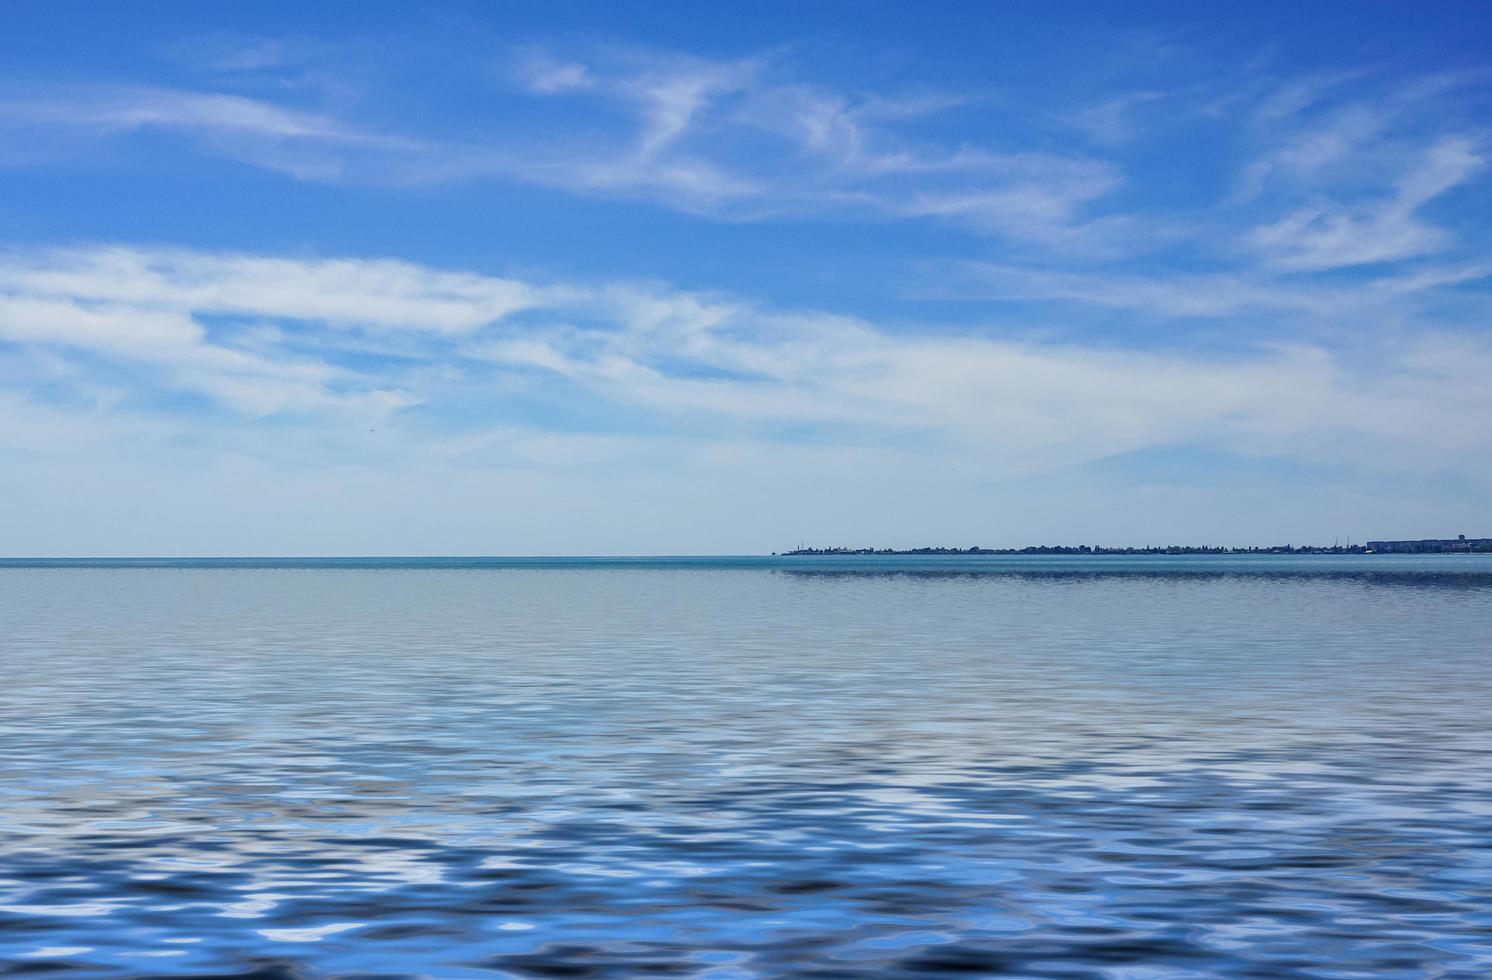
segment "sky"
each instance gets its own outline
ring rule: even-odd
[[[0,0],[0,555],[523,555],[764,553],[804,545],[858,547],[1324,543],[1492,532],[1492,5],[1481,3],[835,3],[184,3]]]

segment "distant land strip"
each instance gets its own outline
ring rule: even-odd
[[[994,549],[975,546],[967,548],[927,547],[909,549],[832,547],[828,548],[800,548],[773,554],[783,556],[821,556],[844,555],[879,556],[1036,555],[1228,555],[1271,554],[1337,555],[1391,553],[1421,554],[1492,553],[1492,538],[1471,538],[1461,535],[1452,539],[1433,539],[1374,541],[1358,544],[1322,546],[1310,545],[1285,545],[1240,547],[1171,545],[1165,546],[1123,547],[1047,545],[1018,548]]]

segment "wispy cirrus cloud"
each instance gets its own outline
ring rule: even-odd
[[[1257,78],[1225,100],[1200,80],[1169,90],[1132,86],[1111,97],[1063,106],[933,88],[859,89],[825,81],[804,59],[782,51],[715,59],[675,52],[594,45],[581,49],[517,48],[503,62],[506,87],[472,79],[491,108],[490,125],[453,127],[379,112],[375,91],[353,95],[309,81],[323,52],[303,41],[219,38],[187,49],[201,77],[193,89],[106,83],[0,86],[0,157],[16,164],[76,153],[101,141],[159,132],[202,150],[311,181],[356,181],[399,186],[499,181],[543,186],[590,198],[637,200],[716,221],[824,220],[862,222],[931,221],[988,236],[1009,249],[1034,248],[1056,260],[1122,262],[1185,242],[1192,254],[1230,262],[1229,248],[1278,271],[1311,272],[1410,259],[1450,249],[1456,242],[1422,208],[1480,179],[1483,137],[1470,114],[1450,110],[1486,85],[1483,77],[1466,72],[1386,83],[1363,71],[1327,72],[1270,81]],[[1145,160],[1158,140],[1226,144],[1237,159],[1212,189],[1190,179],[1181,203]]]
[[[539,303],[539,294],[526,284],[512,279],[438,270],[398,260],[291,258],[182,250],[104,247],[0,253],[0,291],[92,303],[122,303],[172,313],[202,312],[311,321],[334,328],[340,326],[456,333],[471,331]]]
[[[542,95],[554,95],[568,92],[588,90],[595,86],[596,80],[587,67],[580,62],[564,60],[539,50],[522,59],[515,69],[515,76],[522,85],[533,92]]]
[[[0,127],[35,145],[11,162],[35,161],[49,145],[58,154],[77,152],[77,145],[152,131],[177,134],[210,152],[312,181],[363,180],[400,184],[502,179],[558,188],[580,194],[648,199],[671,209],[731,221],[812,215],[879,221],[931,218],[1041,246],[1101,250],[1112,247],[1110,225],[1088,211],[1125,181],[1121,169],[1078,150],[997,149],[912,135],[908,125],[969,104],[969,99],[937,92],[898,94],[847,92],[805,81],[772,54],[727,61],[656,52],[612,51],[584,61],[532,49],[514,59],[512,74],[527,99],[587,102],[589,124],[576,126],[572,118],[560,129],[532,125],[483,139],[414,133],[382,123],[349,119],[337,108],[286,105],[256,84],[252,95],[211,88],[239,77],[222,66],[275,66],[279,48],[259,42],[240,55],[215,49],[204,87],[195,90],[109,84],[36,86],[0,91]]]
[[[1449,111],[1486,85],[1486,75],[1466,71],[1388,82],[1365,70],[1329,71],[1271,80],[1262,74],[1221,107],[1201,82],[1167,91],[1128,85],[1121,94],[1062,110],[934,89],[858,90],[825,82],[804,59],[775,50],[729,60],[605,45],[573,49],[521,47],[505,58],[509,91],[488,90],[495,105],[522,106],[512,125],[455,133],[371,113],[354,99],[309,95],[305,80],[329,49],[300,39],[214,37],[174,46],[203,75],[196,89],[106,83],[0,86],[0,126],[14,160],[31,161],[89,143],[149,132],[177,135],[200,149],[309,180],[408,184],[495,180],[537,184],[587,196],[641,200],[717,220],[936,221],[999,239],[1007,266],[1048,263],[1051,274],[1081,274],[1066,262],[1119,264],[1184,242],[1185,255],[1167,255],[1170,273],[1145,272],[1150,280],[1168,279],[1175,306],[1232,308],[1242,301],[1178,295],[1199,287],[1241,298],[1240,282],[1258,295],[1269,275],[1303,276],[1444,256],[1449,263],[1475,261],[1470,244],[1431,217],[1432,207],[1484,179],[1485,140],[1472,114]],[[1135,114],[1163,104],[1171,139],[1182,139],[1199,118],[1230,129],[1242,152],[1211,203],[1172,206],[1130,161],[1154,136],[1131,125]]]
[[[404,400],[394,391],[353,392],[332,390],[338,372],[323,364],[300,356],[265,357],[250,351],[210,341],[204,326],[189,315],[125,304],[81,302],[75,299],[13,294],[0,295],[0,341],[24,348],[39,347],[82,357],[148,367],[160,389],[200,393],[249,415],[266,415],[355,403],[398,405]]]
[[[596,100],[614,106],[631,126],[606,127],[565,145],[559,156],[535,146],[533,174],[538,180],[582,190],[645,194],[682,209],[731,218],[795,214],[848,214],[876,220],[931,217],[1042,246],[1097,250],[1109,245],[1108,224],[1087,211],[1124,182],[1120,169],[1079,152],[1007,151],[910,138],[899,126],[965,106],[970,100],[935,92],[896,97],[833,90],[796,78],[771,56],[724,62],[669,56],[642,60],[635,55],[613,55],[596,64],[540,58],[524,62],[523,84],[539,95]]]
[[[1092,142],[1105,147],[1120,147],[1139,138],[1142,130],[1135,117],[1147,107],[1165,99],[1164,91],[1142,90],[1105,98],[1072,112],[1067,118],[1068,124],[1082,133]]]
[[[543,430],[555,406],[587,406],[554,422],[555,432],[605,434],[613,418],[630,417],[633,431],[703,443],[737,439],[955,462],[989,479],[1041,472],[1124,453],[1200,442],[1237,452],[1331,460],[1366,469],[1423,465],[1447,454],[1492,451],[1489,432],[1465,421],[1492,411],[1482,372],[1492,366],[1492,349],[1473,335],[1436,334],[1375,351],[1371,359],[1309,343],[1267,345],[1227,355],[1001,339],[952,330],[900,331],[855,317],[769,307],[750,300],[623,283],[527,283],[386,260],[294,258],[116,247],[13,252],[0,261],[0,341],[18,351],[48,352],[71,370],[6,379],[11,394],[56,401],[60,392],[106,382],[119,388],[117,411],[148,413],[163,391],[197,392],[235,413],[305,419],[351,411],[395,420],[411,443],[442,439],[440,420],[452,406],[463,406],[463,430]],[[1059,281],[1050,288],[1073,291],[1083,284]],[[385,343],[391,329],[403,338],[395,349]]]
[[[1424,206],[1477,180],[1485,170],[1486,126],[1459,110],[1461,103],[1474,100],[1488,79],[1481,73],[1449,72],[1385,84],[1365,71],[1312,74],[1281,85],[1263,97],[1247,116],[1247,135],[1262,149],[1244,168],[1229,201],[1274,214],[1244,230],[1243,244],[1269,267],[1298,274],[1397,262],[1451,250],[1457,245],[1451,233],[1424,215]]]
[[[32,163],[77,153],[78,149],[104,140],[153,131],[179,135],[210,152],[307,180],[332,181],[353,176],[398,177],[410,162],[428,154],[431,149],[419,140],[367,130],[327,115],[231,93],[145,86],[77,85],[34,87],[0,98],[0,129],[12,147],[0,151],[0,162]]]
[[[534,301],[522,284],[500,279],[442,272],[393,261],[322,261],[107,247],[7,253],[0,257],[0,341],[146,368],[152,385],[204,395],[235,410],[258,416],[350,406],[381,411],[409,404],[416,399],[390,379],[328,362],[294,344],[263,343],[265,323],[314,324],[314,331],[424,331],[438,335],[459,334],[502,319]]]
[[[1122,272],[1057,270],[1048,267],[981,262],[960,262],[939,267],[947,295],[1008,302],[1049,301],[1136,312],[1153,324],[1175,319],[1227,319],[1249,314],[1293,315],[1295,327],[1312,323],[1322,326],[1357,325],[1360,330],[1399,321],[1411,314],[1409,303],[1433,300],[1441,290],[1478,284],[1492,278],[1491,258],[1479,261],[1430,265],[1405,273],[1381,275],[1360,281],[1328,283],[1272,274],[1267,270],[1196,273],[1139,274]]]
[[[1448,233],[1424,219],[1418,212],[1425,204],[1461,185],[1483,169],[1485,161],[1472,141],[1461,138],[1448,138],[1429,146],[1411,168],[1396,180],[1391,193],[1385,197],[1348,203],[1325,201],[1298,208],[1276,222],[1256,227],[1247,234],[1247,243],[1275,267],[1291,271],[1314,271],[1387,262],[1439,252],[1448,244]]]

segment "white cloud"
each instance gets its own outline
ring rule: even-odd
[[[51,146],[54,153],[76,152],[77,145],[144,131],[177,133],[212,153],[307,180],[327,181],[354,178],[404,182],[416,178],[420,161],[434,157],[436,148],[419,140],[371,131],[330,116],[231,93],[141,86],[71,85],[0,94],[0,136],[7,142]],[[21,146],[8,148],[0,159],[28,164],[46,153]]]
[[[1423,213],[1426,205],[1475,179],[1484,168],[1484,127],[1465,111],[1473,97],[1465,90],[1486,80],[1483,73],[1445,73],[1412,79],[1391,80],[1365,72],[1313,75],[1274,89],[1258,103],[1241,135],[1261,149],[1243,167],[1237,183],[1225,202],[1235,220],[1248,222],[1242,232],[1227,232],[1267,268],[1295,275],[1406,261],[1450,251],[1460,245],[1448,231]]]
[[[1136,121],[1135,116],[1140,108],[1163,98],[1165,93],[1153,91],[1139,91],[1107,98],[1072,113],[1068,118],[1069,124],[1083,133],[1096,144],[1107,147],[1117,147],[1132,142],[1140,135],[1141,127]]]
[[[0,259],[0,339],[16,345],[71,351],[81,355],[151,366],[159,386],[204,394],[239,411],[260,415],[350,407],[381,412],[408,404],[412,398],[377,376],[362,376],[285,347],[254,345],[252,330],[215,339],[204,324],[211,317],[275,318],[300,322],[315,332],[349,328],[414,330],[438,334],[466,332],[513,313],[528,301],[521,286],[506,280],[435,271],[398,262],[291,260],[166,250],[156,251],[113,247],[9,254]]]
[[[1243,314],[1300,315],[1322,326],[1394,322],[1409,314],[1403,303],[1440,288],[1472,283],[1492,277],[1492,261],[1431,265],[1403,274],[1332,284],[1260,273],[1256,271],[1143,275],[1112,272],[1076,272],[1062,269],[983,262],[960,262],[948,266],[948,292],[960,298],[1011,301],[1055,301],[1132,311],[1154,318],[1236,318]]]
[[[151,310],[278,317],[360,327],[462,333],[490,324],[539,302],[532,288],[514,280],[438,270],[395,260],[354,260],[294,259],[185,251],[106,247],[12,254],[0,264],[0,290],[95,303],[129,304]]]
[[[107,132],[155,128],[249,133],[275,138],[356,142],[368,142],[371,138],[352,130],[327,117],[275,106],[264,102],[230,94],[196,92],[154,87],[104,86],[73,86],[51,90],[46,95],[12,99],[0,104],[0,117],[10,121],[41,123]]]
[[[586,66],[578,62],[555,59],[541,52],[530,56],[519,65],[517,73],[520,80],[531,91],[546,95],[551,95],[588,89],[594,85],[594,80]]]
[[[511,180],[585,195],[644,200],[682,212],[730,221],[823,217],[880,222],[922,220],[944,222],[1056,256],[1108,260],[1159,251],[1182,240],[1218,254],[1237,242],[1276,269],[1309,273],[1438,253],[1453,243],[1418,211],[1422,205],[1473,177],[1480,155],[1471,121],[1460,137],[1435,126],[1482,76],[1473,72],[1432,76],[1385,87],[1367,73],[1324,73],[1273,86],[1252,79],[1238,98],[1254,106],[1231,133],[1181,129],[1206,115],[1198,106],[1215,85],[1159,92],[1140,87],[1068,110],[1044,103],[1023,109],[992,93],[864,91],[822,83],[804,59],[781,51],[717,60],[674,53],[597,47],[571,53],[524,47],[510,57],[511,92],[487,91],[495,110],[505,99],[525,102],[502,127],[441,133],[420,119],[378,125],[378,100],[328,92],[304,79],[318,54],[304,43],[227,37],[210,40],[193,63],[206,72],[198,89],[119,85],[11,85],[0,91],[0,161],[25,164],[83,150],[97,141],[148,131],[172,134],[205,151],[308,180],[414,185],[459,181]],[[1180,187],[1146,186],[1142,178],[1158,168],[1133,172],[1122,163],[1127,153],[1148,150],[1135,119],[1165,98],[1168,137],[1247,153],[1219,210],[1195,203],[1207,176],[1177,177]],[[255,73],[272,70],[289,72],[280,86]]]
[[[604,429],[612,412],[626,413],[635,426],[705,441],[716,435],[859,447],[959,458],[990,477],[1035,472],[1142,449],[1193,444],[1301,456],[1350,445],[1357,463],[1425,458],[1492,443],[1492,434],[1467,429],[1465,418],[1492,415],[1492,395],[1477,381],[1492,362],[1487,346],[1466,338],[1390,347],[1375,364],[1311,346],[1267,347],[1228,357],[983,338],[959,330],[900,334],[853,317],[764,309],[745,300],[622,284],[531,284],[386,260],[286,258],[117,247],[12,253],[0,265],[0,339],[14,346],[152,367],[134,401],[149,404],[152,385],[204,393],[245,414],[387,411],[419,401],[437,415],[513,390],[554,400],[583,394]],[[1070,277],[1036,280],[1033,288],[1096,302],[1144,304],[1184,314],[1183,293],[1140,281]],[[1261,304],[1329,307],[1331,299],[1237,283],[1204,314]],[[460,409],[462,428],[535,426],[534,409]],[[1477,276],[1471,267],[1417,282],[1384,280],[1379,295]],[[392,328],[406,339],[391,359],[382,340]],[[87,384],[89,360],[82,360],[76,376]]]
[[[1448,246],[1447,232],[1419,217],[1418,210],[1426,203],[1466,181],[1483,167],[1483,161],[1470,140],[1449,137],[1427,148],[1413,166],[1397,180],[1391,197],[1346,205],[1325,201],[1295,210],[1281,220],[1251,229],[1246,242],[1273,266],[1288,271],[1315,271],[1393,261],[1439,252]]]
[[[1086,210],[1122,183],[1117,167],[1077,154],[991,150],[912,137],[905,124],[968,104],[968,98],[924,92],[904,97],[838,91],[802,81],[772,56],[718,61],[665,54],[613,52],[590,63],[530,50],[517,58],[513,69],[523,93],[539,98],[591,99],[587,124],[517,128],[480,141],[395,134],[328,114],[231,93],[134,86],[64,86],[0,93],[0,138],[75,153],[78,144],[150,130],[179,134],[207,151],[311,181],[357,180],[404,184],[495,178],[548,186],[585,194],[644,198],[677,210],[731,220],[754,220],[781,214],[846,214],[876,220],[934,218],[1049,248],[1082,249],[1094,238]],[[34,162],[38,153],[6,150],[11,163]]]
[[[937,94],[898,98],[838,92],[799,81],[770,58],[718,62],[662,56],[638,66],[625,58],[605,66],[568,64],[570,74],[582,67],[596,97],[618,103],[633,121],[631,132],[620,141],[611,132],[573,135],[560,155],[539,144],[512,171],[517,176],[574,190],[643,194],[675,208],[729,218],[750,218],[787,213],[853,213],[878,219],[930,217],[955,221],[974,229],[1052,248],[1083,249],[1095,243],[1103,221],[1093,221],[1084,211],[1123,183],[1116,166],[1077,155],[989,151],[965,145],[947,146],[907,138],[897,124],[964,105],[968,100]],[[1145,236],[1130,236],[1131,248]]]
[[[1255,124],[1274,124],[1297,116],[1306,110],[1321,103],[1329,94],[1361,76],[1358,72],[1337,71],[1316,73],[1295,79],[1277,88],[1255,107],[1252,116]]]
[[[1249,164],[1231,196],[1234,203],[1255,199],[1263,193],[1271,181],[1283,178],[1295,185],[1307,185],[1325,175],[1330,176],[1332,169],[1350,166],[1370,147],[1382,145],[1381,140],[1393,121],[1393,114],[1378,105],[1350,104],[1337,110],[1324,121],[1298,128],[1279,140],[1275,148]]]
[[[715,521],[711,547],[735,546],[748,528],[759,546],[815,530],[867,527],[898,500],[958,517],[964,529],[993,488],[1137,451],[1185,447],[1391,476],[1450,470],[1469,485],[1492,483],[1492,388],[1492,347],[1474,335],[1431,334],[1355,350],[1296,344],[1223,355],[1016,340],[925,326],[911,334],[849,316],[766,308],[745,299],[621,283],[525,283],[386,260],[275,257],[118,247],[11,251],[0,264],[0,482],[27,509],[103,533],[94,522],[160,506],[164,522],[191,511],[205,528],[254,528],[245,551],[554,551],[556,539],[589,551],[688,548],[688,521]],[[1175,305],[1178,297],[1096,277],[1047,282],[1049,289],[1090,295],[1109,287],[1137,295],[1112,301]],[[1384,282],[1383,292],[1465,281],[1487,271],[1470,266]],[[84,472],[109,473],[115,496],[37,495],[39,487],[77,487]],[[382,546],[354,543],[379,513],[401,515]],[[459,539],[454,518],[505,530],[502,540]],[[173,406],[171,392],[204,394],[231,414]],[[159,549],[117,533],[101,537],[122,551]],[[911,522],[931,535],[957,529],[930,515]],[[1239,286],[1233,303],[1286,302]],[[255,523],[255,513],[280,513],[288,523]],[[377,280],[378,298],[358,299]],[[169,491],[139,498],[153,484]]]

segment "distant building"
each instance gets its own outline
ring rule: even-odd
[[[1492,538],[1477,538],[1469,539],[1463,534],[1454,539],[1434,539],[1383,541],[1367,541],[1365,547],[1370,551],[1382,553],[1455,553],[1492,552]]]

